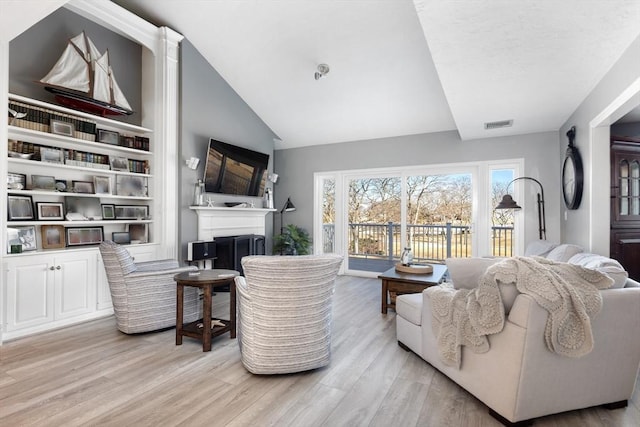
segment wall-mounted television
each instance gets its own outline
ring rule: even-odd
[[[266,180],[269,159],[269,155],[212,139],[210,139],[207,154],[204,180],[206,192],[261,197],[263,196]]]

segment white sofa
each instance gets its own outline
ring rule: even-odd
[[[546,415],[599,405],[607,405],[611,408],[624,407],[632,394],[640,365],[640,284],[622,276],[622,287],[600,291],[603,299],[602,309],[591,322],[595,348],[587,355],[576,358],[563,356],[549,351],[545,345],[544,334],[547,312],[528,295],[518,293],[510,310],[506,310],[504,330],[488,337],[491,350],[480,355],[463,346],[461,368],[447,366],[442,362],[432,327],[431,302],[428,292],[398,296],[396,305],[397,340],[402,347],[415,353],[476,397],[490,408],[491,414],[505,424],[524,422]],[[570,247],[565,256],[578,259],[581,264],[588,264],[590,258],[584,254],[578,256]],[[611,269],[607,258],[601,257],[599,265]]]

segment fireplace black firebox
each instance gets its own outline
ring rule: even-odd
[[[218,269],[227,269],[239,271],[242,276],[243,272],[241,260],[244,256],[255,255],[265,255],[265,236],[251,234],[238,236],[218,237],[215,238],[217,258],[214,263],[214,267]]]

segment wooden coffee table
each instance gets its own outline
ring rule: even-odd
[[[210,351],[212,337],[229,332],[232,339],[236,337],[236,292],[234,278],[240,274],[236,270],[211,269],[207,270],[199,270],[197,275],[187,271],[174,276],[177,286],[176,334],[176,345],[181,345],[183,335],[202,340],[204,353]],[[185,324],[183,322],[184,285],[203,289],[203,319]],[[230,286],[230,320],[220,320],[223,326],[212,326],[211,312],[212,308],[212,289],[221,286]]]
[[[387,309],[392,307],[395,311],[395,296],[403,294],[422,292],[425,288],[436,285],[441,283],[447,271],[446,265],[440,264],[432,264],[433,268],[433,272],[429,274],[417,274],[397,272],[394,267],[386,271],[378,276],[382,281],[381,310],[382,314],[387,314]]]

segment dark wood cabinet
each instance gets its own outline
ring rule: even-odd
[[[621,137],[612,137],[611,142],[611,218],[610,247],[611,257],[619,261],[636,281],[640,279],[640,139]]]

